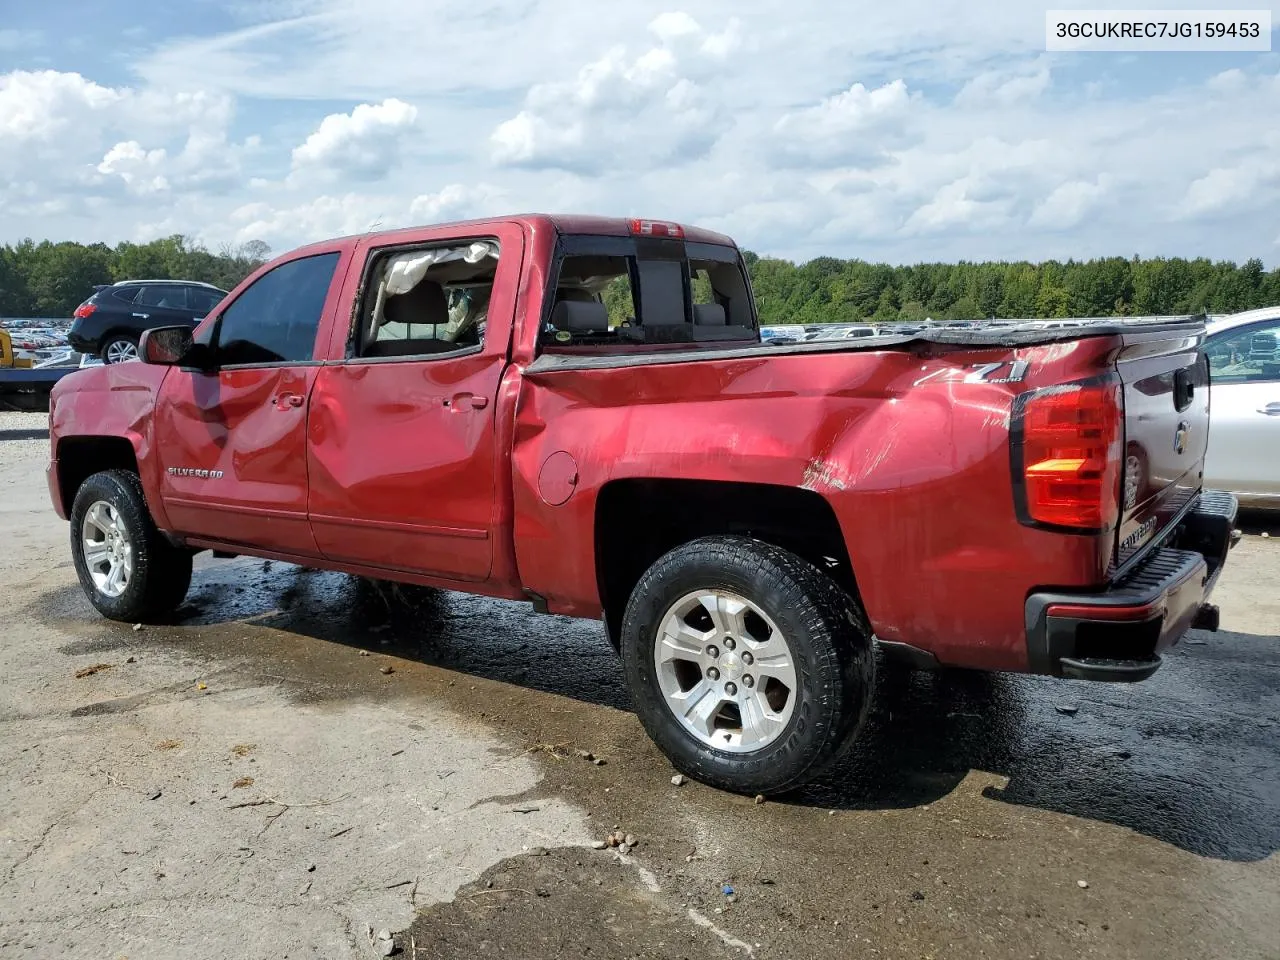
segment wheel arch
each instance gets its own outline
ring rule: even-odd
[[[629,596],[645,571],[664,554],[680,545],[704,537],[720,535],[745,536],[764,541],[796,555],[814,565],[861,604],[857,583],[841,527],[830,503],[818,493],[797,487],[743,482],[637,478],[612,481],[601,488],[597,497],[594,524],[596,574],[608,639],[617,649],[620,626]]]
[[[79,489],[88,478],[98,472],[114,469],[126,470],[140,476],[137,452],[132,442],[127,438],[116,436],[71,436],[62,438],[58,441],[56,457],[59,494],[65,515],[69,517]]]

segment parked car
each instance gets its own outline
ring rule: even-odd
[[[193,327],[226,296],[226,291],[206,283],[174,280],[131,280],[101,286],[73,312],[74,320],[67,336],[70,346],[79,353],[97,355],[107,364],[136,359],[138,342],[142,332],[150,327],[184,324]]]
[[[746,266],[729,237],[676,224],[583,217],[523,216],[356,236],[313,245],[278,258],[241,283],[200,326],[151,329],[141,339],[141,362],[75,371],[52,391],[49,481],[54,510],[71,521],[73,562],[88,599],[105,616],[130,623],[170,615],[189,590],[194,552],[255,555],[356,574],[532,602],[539,611],[604,620],[642,725],[681,772],[746,794],[786,791],[817,776],[863,728],[874,686],[874,647],[912,662],[1108,681],[1143,680],[1193,624],[1216,629],[1216,609],[1206,602],[1233,542],[1234,498],[1200,488],[1209,412],[1203,317],[927,327],[830,341],[762,343]]]
[[[1205,466],[1205,482],[1234,493],[1242,505],[1257,509],[1280,510],[1280,306],[1210,318],[1206,347],[1213,385],[1210,436]]]

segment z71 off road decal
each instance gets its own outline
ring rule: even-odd
[[[1029,362],[1024,360],[1016,360],[973,365],[968,367],[945,367],[915,381],[915,387],[931,381],[997,384],[1020,382],[1024,380],[1029,369]]]

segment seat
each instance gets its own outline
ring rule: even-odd
[[[722,305],[712,303],[694,304],[693,311],[694,324],[698,326],[723,326],[727,324],[726,311]]]
[[[584,301],[575,299],[567,299],[558,301],[552,311],[552,324],[556,329],[582,335],[607,333],[609,329],[608,308],[603,304],[593,299]]]
[[[449,324],[448,302],[443,286],[437,282],[424,279],[407,292],[389,297],[384,306],[384,323],[404,324],[411,333],[414,326],[440,326]],[[457,344],[432,337],[410,338],[377,340],[367,345],[363,355],[367,357],[388,357],[450,352],[459,348]]]

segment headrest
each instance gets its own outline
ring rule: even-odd
[[[725,309],[721,304],[694,304],[693,315],[695,325],[704,326],[719,326],[726,325],[727,321]]]
[[[424,279],[405,293],[388,297],[384,306],[384,322],[393,322],[405,324],[449,324],[448,302],[443,287],[437,282]]]
[[[562,300],[555,305],[552,314],[552,324],[559,330],[583,334],[598,332],[606,332],[609,328],[608,308],[602,303],[597,301]]]

